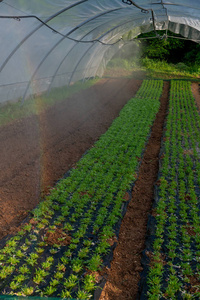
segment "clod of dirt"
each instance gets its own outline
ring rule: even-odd
[[[70,244],[71,238],[72,237],[65,233],[64,233],[62,229],[61,228],[57,228],[53,231],[47,231],[45,235],[45,242],[49,245],[56,245],[54,244],[61,246],[66,246]]]

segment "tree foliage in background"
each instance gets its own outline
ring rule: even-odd
[[[121,68],[129,71],[143,68],[146,72],[148,69],[148,77],[157,78],[156,76],[166,76],[175,77],[179,76],[186,77],[200,77],[200,44],[184,39],[180,36],[171,32],[161,31],[145,33],[137,36],[136,30],[131,30],[122,36],[125,44],[113,57],[107,66],[111,68]]]
[[[143,44],[143,52],[142,57],[144,58],[146,57],[152,59],[164,60],[170,63],[174,63],[183,62],[188,65],[193,64],[200,64],[200,45],[194,42],[187,40],[178,39],[179,35],[173,33],[168,31],[168,35],[175,37],[173,38],[169,37],[165,38],[165,31],[158,31],[157,33],[161,38],[156,38],[155,32],[151,32],[142,34],[137,37],[140,38],[148,38],[141,41],[142,46]]]
[[[192,41],[188,48],[188,50],[185,54],[184,58],[186,63],[190,64],[194,64],[194,63],[198,65],[200,65],[200,44],[192,43]]]

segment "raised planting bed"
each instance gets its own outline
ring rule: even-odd
[[[169,109],[160,157],[160,171],[155,190],[155,203],[152,216],[149,223],[149,230],[150,236],[147,242],[147,247],[144,253],[144,270],[141,286],[142,291],[140,299],[200,299],[200,118],[193,95],[191,91],[191,83],[184,81],[172,81],[171,84]]]
[[[3,241],[0,252],[0,293],[8,295],[29,296],[42,296],[68,298],[88,299],[95,296],[99,284],[104,281],[99,272],[112,259],[112,251],[116,244],[120,222],[125,211],[130,197],[127,191],[131,189],[137,177],[137,173],[143,151],[153,122],[160,105],[159,100],[162,93],[163,81],[144,81],[135,98],[131,99],[121,111],[119,116],[112,124],[108,130],[67,175],[64,179],[60,181],[47,198],[33,211],[30,219],[16,235]]]

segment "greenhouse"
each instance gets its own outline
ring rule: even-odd
[[[100,1],[91,0],[79,1],[41,1],[37,0],[29,1],[9,1],[3,0],[1,4],[1,13],[0,17],[1,27],[1,66],[0,70],[1,74],[0,83],[1,93],[1,103],[20,98],[24,101],[30,94],[49,91],[53,88],[71,84],[76,81],[102,75],[106,64],[112,57],[126,42],[122,38],[125,33],[132,30],[132,39],[143,32],[155,30],[167,29],[189,39],[200,41],[199,30],[199,15],[200,3],[194,0],[190,1],[140,1],[138,7],[128,0]]]
[[[0,0],[0,143],[1,149],[0,172],[0,299],[70,299],[119,300],[200,299],[200,67],[200,1],[194,0],[55,0]],[[162,60],[157,59],[159,54]]]

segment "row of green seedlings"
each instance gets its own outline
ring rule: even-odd
[[[148,286],[148,299],[200,299],[200,191],[200,118],[193,95],[191,91],[191,83],[183,81],[172,81],[171,86],[169,110],[166,126],[166,130],[164,142],[164,150],[162,156],[161,176],[159,180],[159,184],[158,201],[154,212],[156,220],[156,229],[151,256],[148,276],[147,280]]]
[[[18,234],[9,240],[4,248],[0,250],[0,289],[2,293],[25,296],[58,296],[62,298],[69,298],[88,299],[92,296],[97,284],[98,280],[94,273],[101,270],[105,258],[109,256],[112,246],[116,242],[115,229],[122,216],[122,206],[126,199],[125,194],[137,177],[137,172],[139,161],[156,114],[159,108],[159,98],[162,92],[162,81],[144,81],[136,97],[130,100],[122,110],[109,129],[78,163],[75,168],[71,170],[68,177],[60,181],[45,201],[41,203],[33,212],[33,217],[22,229]]]

